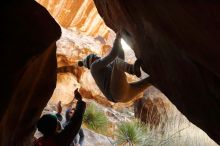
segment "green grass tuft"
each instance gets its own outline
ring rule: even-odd
[[[103,111],[102,111],[98,108],[97,107],[94,103],[91,103],[87,108],[84,115],[83,119],[83,123],[84,123],[86,127],[97,132],[101,132],[101,133],[105,130],[106,130],[108,124],[108,120],[107,117]]]
[[[127,144],[131,146],[136,145],[144,145],[142,144],[146,141],[146,137],[145,136],[147,132],[147,130],[146,126],[136,120],[129,122],[123,122],[119,124],[118,123],[118,128],[116,132],[116,139],[117,144],[122,145],[123,145]]]

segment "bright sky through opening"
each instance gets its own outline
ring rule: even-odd
[[[129,51],[130,50],[131,50],[130,46],[125,42],[123,38],[121,38],[121,44],[124,51],[125,52]]]

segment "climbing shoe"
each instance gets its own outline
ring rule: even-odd
[[[141,69],[140,71],[141,64],[141,60],[139,59],[137,59],[134,64],[133,67],[133,71],[134,75],[138,76],[136,77],[141,77]]]

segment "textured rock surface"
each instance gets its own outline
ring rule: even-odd
[[[105,24],[104,22],[98,13],[93,1],[94,0],[37,0],[37,2],[38,2],[48,9],[48,10],[53,17],[57,20],[60,25],[66,28],[75,27],[79,29],[80,31],[84,32],[89,35],[96,36],[100,35],[106,38],[107,38],[110,30],[109,29]]]
[[[152,83],[162,91],[177,107],[187,118],[206,132],[213,139],[220,144],[220,71],[219,56],[220,52],[219,48],[220,36],[220,20],[219,13],[220,7],[219,3],[215,1],[193,2],[178,0],[170,0],[166,1],[160,0],[133,1],[111,0],[104,1],[94,0],[99,12],[108,26],[116,31],[122,26],[128,32],[130,41],[135,47],[134,51],[137,57],[143,60],[143,68],[151,77]]]
[[[158,90],[155,87],[151,86],[144,92],[144,97],[138,100],[134,103],[134,107],[135,117],[139,118],[144,122],[147,124],[151,125],[152,127],[157,126],[155,127],[162,126],[167,122],[169,114],[173,113],[170,106],[172,105],[162,93]]]
[[[108,139],[107,137],[100,134],[98,134],[94,132],[87,129],[84,129],[84,133],[86,136],[84,144],[86,146],[112,146],[112,144],[110,142],[111,139]]]
[[[34,1],[23,1],[19,3],[16,2],[8,4],[1,8],[2,27],[1,32],[3,39],[1,39],[1,59],[0,63],[2,68],[1,71],[1,82],[2,84],[0,100],[0,143],[1,146],[20,146],[29,145],[32,138],[36,123],[43,109],[46,105],[52,94],[56,84],[56,46],[55,41],[60,38],[61,32],[60,27],[50,15],[47,10]]]

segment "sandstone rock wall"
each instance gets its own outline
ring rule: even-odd
[[[40,4],[44,6],[57,21],[59,24],[65,28],[75,27],[79,29],[80,31],[84,32],[89,35],[96,36],[100,35],[106,38],[108,37],[109,32],[109,28],[107,27],[102,19],[98,13],[93,1],[94,0],[37,0]]]
[[[56,84],[56,68],[57,64],[56,59],[56,40],[58,40],[61,34],[61,31],[59,26],[46,9],[34,1],[22,1],[21,3],[13,2],[9,3],[1,8],[2,27],[1,32],[3,39],[1,39],[1,52],[0,63],[2,68],[1,71],[1,80],[2,84],[0,100],[0,143],[1,146],[29,146],[33,137],[35,125],[52,94]]]
[[[196,1],[170,0],[166,1],[160,0],[136,0],[138,1],[108,0],[104,1],[94,0],[100,14],[109,27],[116,31],[123,27],[125,31],[124,35],[134,47],[136,57],[143,60],[143,69],[150,75],[153,84],[165,94],[189,120],[205,131],[213,139],[220,144],[220,77],[219,58],[220,52],[219,48],[220,36],[220,6],[218,2],[213,0],[209,1]]]

